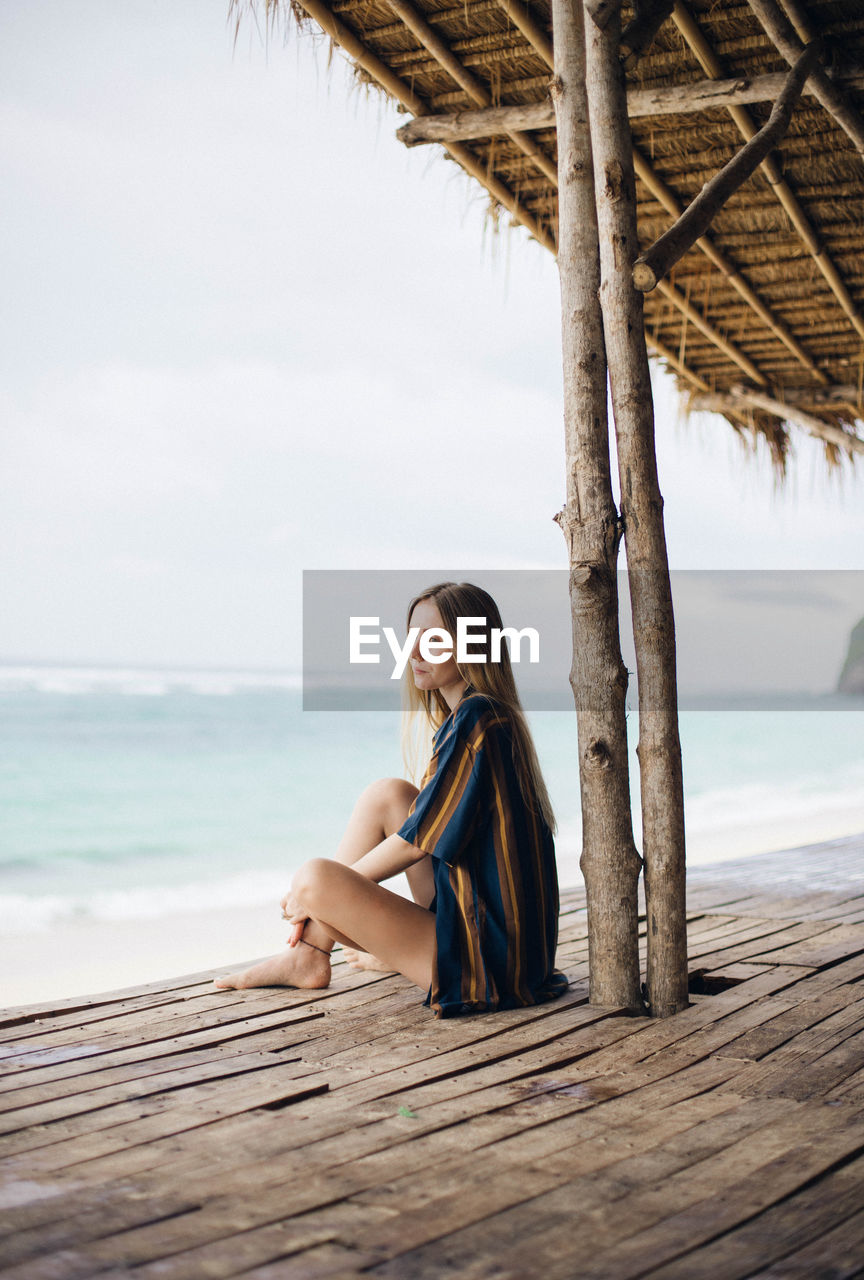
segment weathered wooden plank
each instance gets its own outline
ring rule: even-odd
[[[637,1259],[659,1272],[688,1261],[708,1275],[745,1256],[749,1199],[740,1188],[761,1169],[788,1189],[756,1210],[767,1243],[783,1235],[808,1267],[806,1230],[836,1232],[855,1236],[853,1200],[860,1168],[843,1144],[858,1134],[864,1102],[864,1011],[856,1008],[864,966],[858,927],[826,913],[861,910],[864,897],[836,888],[837,868],[822,864],[833,885],[806,902],[778,872],[775,887],[718,883],[695,899],[689,927],[695,970],[709,967],[739,984],[715,996],[694,997],[691,1007],[663,1023],[587,1008],[584,987],[538,1009],[439,1023],[423,1008],[417,990],[398,978],[337,982],[326,993],[250,992],[215,998],[209,986],[181,983],[173,996],[164,985],[86,1009],[83,1028],[71,1008],[7,1029],[22,1051],[0,1065],[0,1127],[39,1144],[0,1164],[0,1195],[18,1206],[0,1227],[0,1258],[11,1243],[19,1277],[124,1275],[131,1265],[152,1276],[264,1275],[349,1274],[356,1264],[379,1274],[439,1276],[455,1255],[462,1275],[486,1279],[491,1259],[523,1280],[526,1274],[571,1275],[560,1250],[572,1237],[572,1202],[580,1204],[580,1231],[590,1239],[589,1260],[618,1280]],[[584,896],[577,894],[561,935],[566,972],[583,975],[586,952]],[[268,1072],[298,1089],[311,1080],[330,1090],[312,1098],[263,1087]],[[720,1234],[710,1239],[700,1197],[730,1209]],[[262,1076],[242,1108],[234,1087]],[[847,1169],[852,1172],[819,1200],[818,1188]],[[696,1227],[688,1233],[676,1216],[666,1230],[672,1204]],[[762,960],[761,953],[787,952],[788,966]],[[775,915],[797,901],[802,913],[792,920]],[[800,964],[802,946],[825,969]],[[259,1109],[285,1100],[287,1113]],[[166,1022],[183,1033],[160,1039]],[[765,1246],[760,1266],[780,1257]],[[733,898],[751,914],[722,906]],[[637,1250],[635,1231],[649,1231]]]
[[[802,943],[829,931],[833,927],[829,921],[791,923],[783,921],[772,921],[762,934],[755,929],[749,940],[741,941],[730,938],[728,946],[722,944],[712,949],[696,947],[690,958],[692,967],[719,967],[732,962],[746,961],[783,964],[787,962],[782,954],[773,954],[785,950],[791,963],[807,964],[802,952],[795,950],[794,944]]]
[[[437,1056],[448,1060],[433,1073],[422,1046],[405,1045],[406,1064],[386,1070],[378,1069],[377,1060],[365,1061],[361,1080],[355,1085],[343,1087],[351,1092],[346,1101],[346,1108],[401,1090],[412,1082],[423,1083],[433,1074],[446,1079],[492,1060],[512,1058],[520,1048],[539,1040],[541,1045],[551,1045],[559,1058],[574,1052],[569,1039],[548,1030],[542,1038],[534,1037],[524,1028],[514,1027],[509,1040],[499,1037],[481,1041],[479,1049],[472,1041],[472,1027],[465,1026],[466,1044]],[[47,1150],[31,1153],[30,1160],[33,1168],[54,1169],[101,1154],[104,1144],[119,1132],[117,1118],[120,1108],[51,1125],[51,1146],[42,1139],[27,1138],[0,1140],[0,1154],[6,1149],[10,1155],[24,1143],[47,1146]],[[323,1072],[315,1061],[306,1061],[292,1068],[295,1078],[305,1074],[330,1081],[335,1068],[331,1065]],[[586,1051],[584,1042],[580,1045],[579,1036],[591,1033],[591,1024],[607,1019],[610,1014],[601,1010],[587,1009],[580,1016],[588,1025],[583,1032],[570,1032],[577,1045]],[[104,1137],[93,1133],[104,1126],[109,1118],[113,1124]],[[630,1034],[632,1027],[623,1019],[618,1035]],[[352,1121],[347,1108],[342,1125],[348,1128]],[[600,1043],[614,1038],[614,1033],[602,1033]],[[473,1036],[479,1035],[474,1019]]]
[[[860,1211],[832,1229],[822,1233],[805,1247],[784,1255],[778,1263],[759,1273],[760,1280],[823,1280],[850,1280],[861,1275],[864,1256],[864,1211]],[[862,1186],[859,1182],[857,1190],[860,1205]],[[830,1223],[830,1213],[826,1213],[826,1218]]]
[[[750,957],[754,962],[773,963],[798,963],[812,967],[821,967],[833,964],[838,960],[864,953],[864,925],[835,925],[823,932],[802,938],[789,945],[782,939],[776,939],[776,944],[771,949]],[[826,922],[811,922],[817,926]]]
[[[716,1050],[721,1055],[757,1061],[794,1038],[801,1032],[819,1024],[841,1009],[848,1007],[848,1002],[842,993],[836,991],[801,1002],[789,1005],[774,1018],[745,1033]]]
[[[207,1026],[174,1039],[169,1039],[154,1045],[151,1041],[143,1045],[132,1043],[127,1045],[127,1060],[142,1060],[162,1054],[166,1056],[191,1050],[209,1047],[217,1049],[232,1041],[243,1044],[249,1052],[254,1048],[272,1049],[275,1040],[277,1049],[287,1048],[309,1037],[308,1027],[324,1016],[320,1013],[301,1011],[299,1015],[277,1015],[262,1026],[259,1020],[248,1022],[232,1022],[227,1028]],[[95,1057],[99,1060],[107,1057],[113,1066],[117,1059],[87,1045],[69,1045],[57,1050],[42,1048],[34,1051],[31,1061],[37,1066],[58,1061],[65,1064],[71,1062],[87,1067]]]
[[[164,1216],[178,1216],[185,1211],[189,1185],[194,1185],[199,1204],[216,1195],[223,1206],[209,1205],[220,1224],[229,1219],[236,1199],[245,1195],[260,1204],[275,1192],[277,1209],[288,1200],[295,1214],[309,1212],[403,1174],[410,1179],[419,1168],[464,1161],[467,1140],[473,1150],[499,1139],[511,1139],[519,1128],[512,1115],[491,1114],[479,1121],[476,1116],[469,1117],[470,1137],[451,1128],[404,1141],[347,1161],[344,1151],[332,1151],[338,1161],[334,1166],[311,1158],[307,1150],[299,1162],[291,1146],[282,1149],[280,1161],[269,1155],[264,1169],[261,1160],[243,1174],[232,1161],[225,1177],[184,1179],[172,1183],[177,1189],[176,1215],[163,1190],[160,1203]],[[99,1197],[78,1192],[56,1205],[49,1225],[37,1216],[19,1216],[19,1229],[10,1255],[18,1259],[48,1248],[63,1248],[133,1227],[138,1216],[146,1226],[148,1212],[140,1183],[134,1184],[137,1199],[124,1204],[122,1214]],[[614,1134],[615,1126],[597,1116],[579,1121],[579,1134],[583,1141],[603,1131],[609,1133],[604,1156],[611,1158],[612,1149],[634,1152],[638,1140],[652,1147],[665,1134],[678,1133],[700,1118],[736,1107],[736,1100],[715,1093],[658,1113],[640,1111],[637,1137],[628,1129]],[[539,1130],[541,1144],[548,1142],[546,1116],[528,1111],[521,1116],[526,1127]],[[177,1230],[199,1232],[203,1220],[199,1217],[179,1224]],[[566,1098],[570,1107],[581,1105]]]
[[[705,1244],[685,1252],[671,1262],[650,1271],[651,1280],[737,1280],[756,1275],[788,1278],[808,1275],[808,1264],[818,1263],[819,1271],[809,1270],[810,1276],[824,1280],[830,1268],[831,1277],[844,1275],[844,1248],[851,1244],[857,1249],[856,1266],[860,1268],[864,1253],[864,1211],[861,1207],[864,1193],[864,1159],[828,1172],[814,1183]]]
[[[373,1001],[392,996],[392,986],[385,988],[386,978],[375,985],[376,996],[369,991],[343,990],[337,993],[344,1003],[319,1008],[314,1000],[283,1008],[277,999],[271,1014],[257,1013],[254,1001],[243,1007],[251,1016],[239,1022],[217,1023],[215,1029],[206,1024],[202,1030],[186,1032],[169,1041],[155,1041],[131,1037],[126,1041],[101,1040],[92,1045],[53,1048],[49,1045],[37,1046],[0,1067],[0,1094],[0,1102],[6,1092],[28,1085],[70,1078],[82,1074],[97,1074],[106,1069],[194,1050],[196,1046],[205,1045],[237,1052],[274,1049],[273,1030],[279,1030],[274,1047],[282,1049],[292,1042],[283,1035],[283,1028],[298,1027],[298,1042],[326,1034],[325,1010],[344,1009],[344,1020],[374,1015]]]
[[[623,1280],[643,1273],[725,1229],[725,1221],[741,1221],[754,1211],[776,1202],[864,1143],[864,1120],[829,1119],[825,1109],[800,1104],[793,1114],[777,1114],[758,1131],[741,1133],[738,1141],[722,1141],[714,1150],[704,1131],[694,1128],[643,1160],[631,1159],[611,1169],[577,1177],[553,1191],[511,1202],[514,1206],[480,1218],[450,1202],[430,1201],[410,1216],[400,1213],[401,1240],[396,1238],[395,1224],[377,1240],[391,1251],[391,1260],[370,1274],[407,1280],[434,1275],[452,1256],[477,1263],[494,1255],[496,1240],[508,1239],[506,1264],[513,1276],[542,1274],[545,1279]],[[716,1123],[725,1140],[732,1136],[729,1118],[721,1116]],[[485,1180],[480,1192],[491,1201],[492,1185]],[[364,1234],[355,1232],[346,1238],[360,1244]],[[578,1231],[573,1232],[573,1213],[578,1211]],[[423,1248],[423,1217],[429,1246]],[[523,1171],[511,1169],[513,1182]]]
[[[205,1080],[229,1080],[266,1068],[285,1070],[284,1062],[275,1054],[239,1054],[228,1059],[206,1054],[196,1055],[203,1060],[195,1064],[187,1062],[178,1067],[172,1063],[161,1071],[118,1084],[103,1083],[100,1087],[60,1097],[48,1098],[42,1097],[31,1101],[21,1100],[21,1105],[0,1115],[0,1138],[24,1130],[50,1125],[77,1115],[111,1109],[111,1117],[117,1113],[113,1110],[118,1104],[139,1100],[152,1095],[178,1091]],[[44,1088],[37,1091],[44,1096]]]
[[[373,1247],[402,1252],[410,1240],[421,1241],[442,1234],[443,1217],[426,1211],[430,1204],[446,1203],[447,1214],[478,1221],[503,1203],[521,1202],[572,1177],[571,1165],[554,1171],[547,1158],[537,1165],[520,1163],[519,1145],[527,1135],[518,1135],[483,1149],[484,1182],[465,1197],[465,1165],[473,1163],[465,1142],[457,1144],[455,1156],[427,1170],[411,1160],[402,1179],[394,1181],[388,1160],[377,1161],[378,1186],[367,1195],[345,1197],[355,1167],[337,1175],[337,1182],[318,1187],[308,1178],[290,1189],[293,1213],[301,1226],[323,1221],[330,1204],[338,1202],[346,1212],[339,1215],[340,1239],[362,1249]],[[282,1218],[288,1188],[281,1182],[269,1192],[256,1187],[249,1197],[234,1195],[206,1205],[199,1212],[127,1229],[121,1235],[105,1236],[76,1251],[85,1269],[108,1260],[129,1266],[214,1239]],[[641,1142],[650,1151],[665,1137],[679,1134],[687,1125],[687,1117],[671,1109],[662,1116],[646,1116],[636,1139],[626,1130],[608,1133],[589,1150],[590,1129],[582,1124],[588,1140],[579,1143],[579,1157],[586,1169],[630,1158]],[[763,1099],[748,1105],[746,1117],[737,1109],[715,1128],[715,1141],[722,1143],[783,1114],[783,1103]],[[694,1159],[689,1147],[680,1158],[665,1162],[676,1166]],[[714,1113],[723,1105],[718,1098],[701,1105]],[[545,1149],[547,1125],[533,1139]],[[710,1130],[705,1124],[697,1127],[710,1144]],[[557,1140],[570,1145],[570,1134],[562,1132]],[[394,1203],[399,1205],[398,1224],[391,1208]],[[323,1202],[322,1208],[309,1212],[315,1201]]]
[[[238,1195],[252,1191],[259,1197],[267,1187],[277,1185],[298,1211],[397,1175],[466,1151],[466,1135],[457,1122],[469,1122],[471,1149],[534,1127],[546,1128],[551,1120],[591,1109],[591,1117],[580,1122],[581,1137],[644,1117],[647,1133],[658,1132],[657,1112],[669,1108],[675,1124],[684,1127],[694,1122],[693,1106],[700,1108],[699,1116],[739,1105],[737,1099],[709,1091],[729,1074],[730,1064],[708,1061],[678,1072],[672,1079],[616,1081],[617,1093],[580,1091],[574,1081],[553,1079],[546,1075],[505,1085],[492,1084],[468,1096],[438,1099],[422,1095],[411,1098],[411,1119],[398,1115],[395,1100],[386,1119],[372,1117],[361,1111],[347,1132],[305,1143],[300,1159],[291,1133],[273,1126],[236,1136],[239,1125],[235,1121],[226,1137],[202,1150],[199,1142],[186,1161],[160,1162],[156,1176],[137,1178],[134,1183],[139,1200],[150,1190],[161,1195],[174,1185],[182,1197],[191,1183],[200,1197]],[[57,1248],[84,1237],[83,1216],[102,1204],[102,1182],[112,1186],[126,1173],[103,1164],[101,1186],[93,1188],[72,1182],[68,1194],[23,1206],[16,1211],[16,1230],[37,1229],[36,1243],[41,1250],[53,1240]],[[627,1095],[627,1086],[641,1091],[638,1098]],[[60,1222],[59,1237],[47,1228]],[[225,1161],[225,1144],[231,1156]]]
[[[327,1091],[329,1085],[312,1066],[300,1071],[296,1067],[269,1067],[232,1080],[219,1080],[192,1085],[178,1091],[90,1112],[50,1124],[20,1131],[0,1139],[0,1153],[4,1158],[44,1147],[51,1148],[72,1138],[88,1137],[88,1144],[78,1157],[86,1160],[98,1153],[150,1141],[155,1137],[203,1125],[230,1114],[258,1107],[285,1104]]]
[[[804,1028],[792,1039],[766,1054],[761,1060],[750,1065],[736,1078],[736,1091],[748,1094],[773,1094],[795,1086],[795,1082],[805,1078],[818,1088],[824,1078],[825,1087],[829,1089],[840,1080],[848,1077],[856,1069],[858,1045],[856,1040],[850,1058],[843,1059],[839,1074],[820,1076],[821,1065],[827,1056],[851,1039],[855,1040],[864,1025],[864,1008],[860,1001],[841,1008],[815,1025]]]

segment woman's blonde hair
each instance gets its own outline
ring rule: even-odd
[[[460,676],[475,692],[488,698],[495,708],[504,712],[512,728],[514,767],[525,803],[543,818],[553,833],[556,829],[555,818],[532,738],[516,687],[506,641],[502,641],[500,661],[491,661],[490,633],[493,628],[504,629],[497,603],[484,589],[469,583],[444,582],[431,586],[412,599],[408,607],[406,629],[410,629],[413,611],[421,601],[432,600],[438,609],[444,628],[455,641],[459,617],[485,618],[485,644],[486,662],[457,663]],[[450,713],[450,707],[439,690],[419,690],[415,685],[410,663],[406,666],[402,687],[403,716],[402,755],[410,776],[419,785],[422,773],[431,755],[432,735]],[[472,646],[482,650],[484,629],[472,622]]]

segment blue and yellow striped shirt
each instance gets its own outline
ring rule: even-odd
[[[470,690],[435,733],[432,757],[418,795],[398,835],[432,856],[435,881],[436,953],[432,984],[425,1000],[439,1017],[532,1005],[557,997],[567,989],[568,979],[554,968],[558,926],[559,900],[553,836],[541,815],[530,808],[523,799],[513,761],[511,727],[505,711],[491,699]]]

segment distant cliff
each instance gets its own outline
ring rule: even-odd
[[[864,617],[853,628],[850,637],[848,651],[838,682],[837,691],[841,693],[864,696]]]

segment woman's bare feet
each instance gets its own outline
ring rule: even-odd
[[[227,975],[213,980],[219,989],[243,989],[273,986],[286,986],[304,989],[321,989],[329,986],[331,975],[330,955],[301,941],[298,945],[260,963],[240,974]]]
[[[390,973],[396,972],[370,953],[343,946],[343,954],[348,966],[358,971],[365,970],[376,972],[386,972]]]

